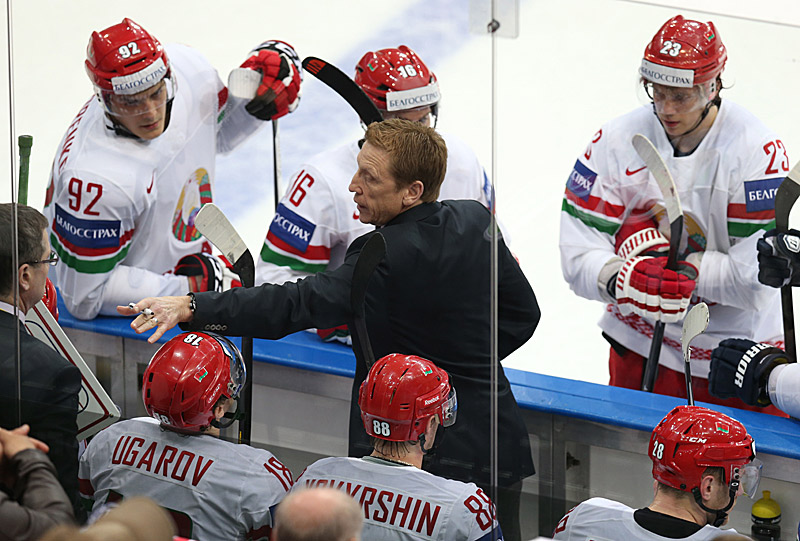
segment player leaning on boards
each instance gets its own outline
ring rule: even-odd
[[[230,96],[214,68],[196,51],[180,44],[163,47],[158,40],[129,18],[90,36],[85,67],[96,93],[78,112],[56,152],[45,202],[45,212],[50,222],[52,245],[63,261],[55,273],[66,307],[76,317],[89,320],[98,314],[115,315],[114,307],[133,297],[224,289],[235,279],[219,258],[208,255],[211,249],[194,227],[193,219],[200,206],[212,200],[216,155],[233,149],[261,126],[262,120],[277,119],[294,109],[299,101],[300,67],[296,53],[284,42],[266,41],[254,50],[242,66],[263,74],[257,95],[251,101]]]
[[[782,141],[747,110],[720,97],[727,52],[713,23],[688,20],[679,15],[666,22],[646,46],[640,70],[641,82],[652,102],[603,125],[577,160],[568,181],[562,205],[560,241],[562,271],[572,290],[583,297],[608,303],[599,325],[610,344],[610,385],[640,389],[644,362],[649,351],[655,320],[667,323],[654,392],[685,397],[680,323],[690,302],[706,301],[712,314],[707,332],[696,339],[692,361],[693,390],[696,400],[750,408],[737,399],[721,402],[707,392],[710,352],[735,327],[746,337],[773,343],[782,343],[780,312],[768,309],[779,302],[777,292],[758,283],[755,245],[762,232],[774,224],[773,194],[790,168]],[[669,228],[660,191],[630,142],[637,132],[651,140],[673,175],[683,210],[685,231],[679,253],[680,272],[664,270]]]
[[[631,539],[641,540],[688,539],[699,541],[715,539],[723,532],[719,528],[727,522],[727,514],[743,491],[752,498],[756,494],[761,472],[761,462],[755,458],[755,443],[741,423],[723,414],[698,406],[677,406],[653,430],[647,451],[653,463],[654,499],[648,507],[635,510],[621,503],[603,498],[591,498],[572,509],[561,519],[554,532],[553,539],[560,540],[610,539],[618,540]],[[732,529],[724,531],[735,533]]]
[[[358,143],[354,141],[316,154],[301,165],[280,203],[270,224],[257,265],[256,283],[282,283],[296,280],[326,269],[332,270],[342,265],[348,247],[356,238],[372,230],[373,226],[362,218],[348,190],[350,180],[357,170]],[[405,45],[366,52],[356,66],[355,81],[379,109],[384,119],[400,118],[436,127],[440,97],[439,83],[435,75],[415,52]],[[490,187],[483,168],[472,150],[458,138],[442,133],[448,149],[447,168],[438,199],[475,199],[488,207]],[[339,339],[346,342],[349,338],[346,328],[320,330],[319,334],[326,340]]]
[[[495,502],[506,539],[519,539],[519,508],[522,480],[534,473],[528,433],[501,363],[492,364],[490,337],[490,212],[477,201],[436,201],[437,191],[444,177],[447,149],[441,136],[432,128],[402,119],[391,119],[369,125],[358,159],[359,168],[349,185],[362,219],[378,227],[386,242],[386,254],[366,286],[365,319],[375,358],[400,351],[422,356],[447,371],[462,398],[459,414],[461,422],[450,428],[436,455],[426,457],[425,470],[442,477],[475,483],[489,493],[491,489],[490,413],[492,396],[497,396],[498,410],[498,496]],[[356,323],[350,300],[354,265],[372,232],[353,241],[341,267],[315,274],[297,282],[180,296],[142,299],[132,306],[118,306],[119,314],[132,316],[149,307],[156,316],[138,316],[130,325],[139,333],[154,331],[151,343],[179,322],[196,329],[217,328],[228,334],[274,339],[311,327],[323,328]],[[532,337],[541,315],[533,290],[502,238],[498,241],[497,287],[498,361],[505,358]],[[356,361],[351,400],[349,439],[349,456],[362,456],[372,451],[357,407],[359,389],[374,358],[366,359],[357,334],[353,336]],[[497,393],[490,385],[492,369],[497,369]]]
[[[94,437],[81,457],[79,474],[82,497],[96,510],[105,504],[138,495],[150,497],[170,512],[182,537],[204,540],[268,539],[273,522],[273,510],[291,486],[293,479],[291,472],[268,451],[231,443],[218,438],[221,425],[220,421],[238,397],[246,377],[241,356],[235,345],[226,338],[214,333],[183,333],[166,342],[152,358],[143,376],[142,397],[148,416],[118,422],[101,431]]]
[[[396,540],[483,541],[504,538],[495,517],[495,509],[488,496],[474,484],[441,478],[422,470],[423,457],[434,448],[438,428],[452,426],[457,420],[457,392],[450,384],[448,374],[429,361],[413,355],[390,354],[375,362],[361,385],[358,402],[365,431],[372,438],[373,450],[369,456],[358,458],[324,458],[310,465],[298,478],[293,491],[322,486],[334,487],[347,492],[362,505],[365,517],[364,538],[372,540]]]

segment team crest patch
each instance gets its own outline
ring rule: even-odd
[[[592,188],[597,176],[597,174],[577,160],[567,182],[567,189],[571,191],[574,195],[585,201],[588,201]]]
[[[176,239],[183,242],[189,242],[199,239],[201,235],[194,225],[194,218],[204,204],[212,202],[211,184],[208,172],[203,168],[199,168],[191,175],[182,188],[173,216],[172,232]]]
[[[746,207],[747,212],[753,212],[774,210],[774,198],[779,186],[783,181],[782,177],[773,179],[768,179],[749,181],[744,181],[744,191]]]
[[[315,224],[307,220],[290,210],[282,204],[279,204],[274,218],[270,226],[269,231],[274,235],[280,239],[301,252],[306,252],[316,226]]]
[[[92,220],[80,219],[67,212],[56,203],[55,210],[54,230],[59,236],[75,246],[83,248],[110,248],[119,246],[121,233],[121,222],[117,220]]]

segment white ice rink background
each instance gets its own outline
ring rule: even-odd
[[[793,161],[800,158],[800,84],[800,3],[794,0],[699,0],[638,2],[618,0],[520,0],[519,38],[497,40],[497,153],[492,157],[491,118],[491,38],[469,32],[469,0],[364,1],[360,0],[221,1],[199,0],[140,0],[134,3],[105,0],[19,0],[12,2],[13,110],[16,131],[13,146],[9,137],[9,105],[0,108],[0,201],[10,201],[11,152],[16,153],[16,134],[34,135],[28,203],[41,209],[53,154],[69,123],[92,92],[82,65],[89,34],[131,16],[163,42],[183,42],[204,53],[226,81],[229,70],[239,65],[251,48],[266,39],[282,39],[294,45],[301,57],[312,55],[327,59],[349,74],[364,51],[406,44],[415,49],[439,78],[442,94],[439,129],[457,134],[474,148],[490,173],[493,157],[497,165],[498,214],[510,233],[511,245],[536,293],[544,316],[532,340],[504,362],[507,367],[600,383],[607,382],[607,347],[596,324],[603,306],[575,297],[561,277],[558,247],[558,226],[563,188],[573,164],[602,123],[639,105],[636,71],[645,45],[662,23],[675,14],[702,20],[713,20],[729,54],[722,96],[746,106],[781,136]],[[242,234],[254,255],[258,252],[273,211],[271,130],[267,126],[233,154],[219,158],[214,198]],[[280,121],[284,184],[305,157],[359,135],[359,120],[342,100],[308,74],[299,111]],[[0,16],[3,33],[0,57],[0,103],[9,104],[6,21],[5,10]]]

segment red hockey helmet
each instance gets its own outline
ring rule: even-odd
[[[388,48],[366,53],[356,65],[355,81],[370,98],[381,111],[398,111],[430,106],[435,116],[440,94],[436,76],[409,47],[402,45],[397,48]]]
[[[122,22],[101,31],[92,33],[87,48],[86,71],[95,88],[96,92],[107,112],[113,114],[108,101],[109,94],[128,96],[147,90],[165,79],[168,81],[166,99],[172,99],[175,91],[175,82],[171,75],[170,62],[160,42],[140,26],[129,18],[125,18]]]
[[[183,429],[197,430],[210,424],[215,418],[212,408],[221,397],[237,399],[247,377],[240,352],[230,340],[217,334],[196,332],[177,335],[162,346],[154,355],[144,373],[142,394],[145,407],[149,415],[167,425]]]
[[[685,19],[680,14],[667,21],[660,29],[646,47],[639,73],[646,81],[667,86],[688,87],[714,81],[723,69],[727,58],[726,50],[712,22],[703,23],[698,21]]]
[[[720,467],[724,469],[725,481],[728,485],[741,483],[745,493],[751,496],[755,494],[760,476],[760,462],[755,460],[755,443],[742,424],[729,416],[699,406],[677,406],[655,428],[650,438],[649,453],[653,464],[652,475],[660,483],[688,493],[699,486],[704,470],[709,467]],[[748,467],[752,461],[754,467]]]
[[[57,303],[57,291],[52,281],[47,277],[45,287],[45,291],[42,300],[49,312],[52,314],[56,321],[58,321],[59,315]]]
[[[451,425],[456,421],[457,403],[455,389],[450,385],[448,374],[430,361],[413,355],[389,354],[374,363],[360,389],[359,404],[365,429],[370,436],[390,441],[417,441],[425,431],[428,419],[435,414],[444,428]]]

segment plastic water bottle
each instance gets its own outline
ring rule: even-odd
[[[771,492],[765,489],[762,493],[762,498],[758,500],[752,505],[751,516],[752,521],[751,532],[752,537],[757,541],[780,541],[780,533],[781,509],[779,504],[770,497]]]

